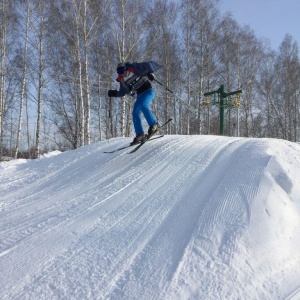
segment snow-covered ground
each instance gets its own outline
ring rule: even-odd
[[[171,299],[203,299],[207,300],[226,299],[271,299],[300,299],[300,145],[282,140],[233,138],[214,136],[167,136],[145,144],[138,152],[129,155],[127,149],[113,154],[102,153],[129,143],[129,138],[118,138],[84,147],[77,150],[64,153],[55,152],[35,160],[17,160],[0,163],[0,299]]]

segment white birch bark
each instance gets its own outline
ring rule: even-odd
[[[22,82],[21,93],[20,102],[19,117],[17,133],[16,147],[15,149],[14,158],[18,158],[17,157],[19,151],[20,143],[20,139],[22,127],[23,106],[26,88],[27,67],[27,62],[28,42],[29,23],[30,17],[30,4],[29,0],[27,2],[27,6],[26,27],[25,39],[24,52],[24,60],[23,73]]]
[[[2,0],[2,19],[1,34],[2,38],[1,39],[1,67],[0,88],[0,161],[2,160],[3,140],[3,133],[4,113],[4,107],[5,97],[4,99],[5,92],[5,88],[6,66],[6,47],[7,25],[7,0]]]

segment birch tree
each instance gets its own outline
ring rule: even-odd
[[[276,52],[266,48],[264,54],[263,59],[263,63],[259,66],[258,73],[258,77],[256,83],[256,87],[259,97],[260,101],[257,106],[260,111],[264,116],[265,122],[265,126],[263,130],[264,131],[263,136],[268,137],[274,136],[275,121],[274,106],[274,99],[276,98],[275,87],[276,80],[275,65]]]
[[[32,81],[36,89],[34,97],[36,99],[37,111],[36,123],[35,146],[35,155],[37,158],[40,154],[41,136],[42,117],[43,103],[44,102],[43,95],[43,91],[45,84],[45,69],[46,67],[45,62],[46,58],[44,57],[45,53],[46,40],[47,20],[49,16],[47,9],[49,6],[47,0],[31,0],[33,4],[32,17],[31,25],[32,31],[32,36],[30,39],[30,43],[32,47],[36,54],[37,58],[33,63],[34,72],[32,75]]]
[[[217,37],[217,31],[219,30],[220,18],[217,8],[217,1],[197,0],[182,1],[182,22],[184,46],[183,68],[186,80],[185,82],[187,90],[187,110],[186,114],[187,132],[189,134],[202,133],[202,128],[203,122],[202,118],[203,114],[203,93],[215,88],[213,80],[216,67],[215,59],[217,51],[218,42]],[[209,133],[209,122],[206,129]]]
[[[277,104],[279,117],[278,120],[282,125],[281,132],[278,136],[292,141],[296,140],[299,116],[299,85],[300,81],[299,74],[300,65],[299,60],[299,48],[297,43],[293,41],[291,36],[287,34],[280,46],[279,55],[276,64],[276,72],[280,77],[278,84]]]
[[[30,12],[30,0],[27,0],[26,6],[27,6],[26,20],[24,45],[23,64],[23,71],[21,81],[22,79],[20,98],[19,118],[18,125],[16,142],[16,146],[15,150],[14,157],[17,158],[20,146],[20,140],[22,127],[23,113],[23,108],[26,89],[27,69],[28,44],[29,32]]]
[[[149,55],[154,58],[164,67],[156,74],[164,86],[161,86],[156,84],[155,113],[159,120],[166,120],[172,116],[176,123],[177,116],[177,102],[173,95],[167,89],[174,91],[176,94],[176,81],[178,77],[177,75],[181,73],[180,50],[178,46],[179,41],[176,26],[178,15],[179,7],[177,4],[159,0],[155,1],[147,17],[151,22],[148,28],[149,33],[147,34],[145,39],[149,46]],[[172,125],[170,124],[166,127],[166,132],[171,133]],[[157,15],[157,11],[165,13]]]
[[[2,160],[3,144],[3,133],[4,124],[5,102],[5,93],[6,71],[6,54],[7,32],[7,13],[8,1],[6,0],[2,0],[1,3],[1,39],[0,43],[1,47],[1,66],[0,87],[0,161]]]

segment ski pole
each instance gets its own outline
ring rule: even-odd
[[[178,101],[185,105],[187,105],[186,101],[177,96],[176,94],[165,85],[157,80],[158,79],[154,78],[154,81],[163,87],[168,91],[174,95],[177,99],[176,101]],[[194,109],[195,112],[196,110],[196,108],[189,106]]]
[[[173,94],[177,99],[176,101],[180,100],[178,101],[181,102],[186,105],[186,101],[183,100],[179,97],[171,90],[164,84],[160,82],[155,78],[154,77],[154,81],[159,84],[169,92]]]
[[[162,86],[168,91],[173,94],[175,93],[166,86],[160,82],[155,78],[154,77],[154,81],[161,85]]]

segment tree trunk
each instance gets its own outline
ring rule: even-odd
[[[88,44],[87,23],[87,1],[85,0],[84,3],[83,29],[84,35],[84,46],[85,66],[85,80],[86,100],[86,109],[85,113],[86,119],[85,123],[86,129],[86,143],[84,144],[90,145],[90,97],[89,76],[88,52]]]
[[[40,154],[40,135],[41,129],[42,109],[42,104],[43,78],[43,25],[41,25],[40,37],[39,46],[39,75],[38,94],[38,107],[37,114],[38,112],[37,119],[36,138],[36,151],[35,155],[37,158]]]
[[[26,88],[27,67],[27,62],[28,42],[28,37],[30,14],[30,4],[29,0],[27,2],[27,8],[26,29],[25,38],[24,55],[24,59],[23,74],[21,92],[20,102],[19,119],[17,133],[16,147],[15,149],[14,158],[17,158],[19,150],[20,144],[20,139],[22,127],[23,106]]]
[[[0,90],[0,161],[2,160],[3,150],[3,133],[4,117],[4,113],[5,91],[5,87],[6,65],[6,47],[7,25],[7,0],[2,0],[2,18],[1,37],[2,35],[1,42],[1,69]]]

